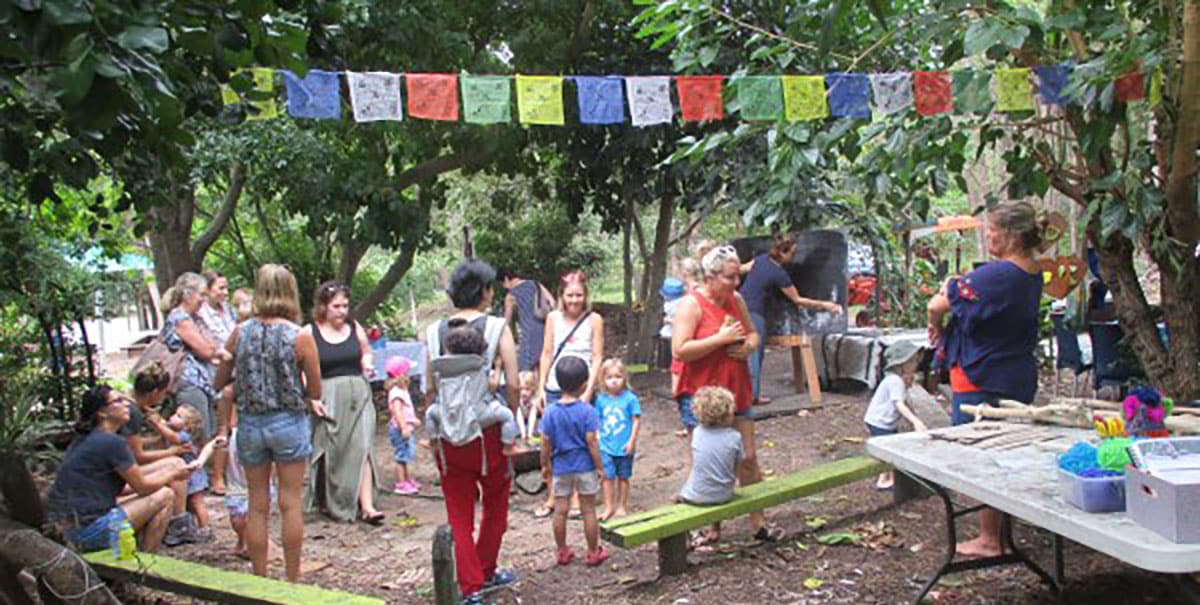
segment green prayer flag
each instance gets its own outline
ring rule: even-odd
[[[784,112],[784,106],[781,83],[779,76],[749,76],[736,79],[737,95],[740,107],[740,115],[742,119],[749,121],[772,121],[780,119]]]
[[[991,111],[993,104],[990,92],[991,74],[985,71],[967,70],[951,71],[952,81],[952,95],[954,111],[958,113],[966,113],[985,114]]]
[[[478,124],[507,123],[511,121],[511,76],[477,76],[465,74],[460,75],[460,80],[464,122]]]
[[[1034,98],[1034,87],[1031,78],[1031,70],[1027,68],[998,68],[995,73],[996,109],[1003,112],[1031,111],[1035,109]]]

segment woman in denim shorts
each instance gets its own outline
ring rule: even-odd
[[[305,471],[312,450],[310,414],[325,418],[325,410],[320,401],[321,387],[318,356],[311,332],[302,331],[297,323],[301,316],[296,280],[282,265],[266,264],[258,269],[253,317],[235,330],[225,344],[234,364],[221,364],[216,377],[216,387],[221,390],[229,383],[236,368],[235,398],[238,409],[237,450],[246,475],[250,508],[246,534],[254,574],[267,576],[267,529],[272,471],[277,473],[279,486],[278,503],[282,518],[282,532],[286,577],[293,582],[298,579],[303,535],[301,503]],[[228,436],[231,406],[221,401],[219,435]]]

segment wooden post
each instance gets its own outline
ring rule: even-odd
[[[678,534],[663,538],[658,541],[658,549],[659,571],[660,575],[678,575],[686,571],[687,563],[688,535],[686,531]]]
[[[432,560],[434,580],[434,602],[438,605],[456,605],[459,596],[457,584],[454,551],[454,544],[451,529],[448,525],[441,525],[435,531],[432,550]]]

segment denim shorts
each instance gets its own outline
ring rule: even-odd
[[[237,494],[233,495],[226,495],[224,498],[224,504],[228,513],[232,517],[245,517],[248,513],[248,495],[242,494]]]
[[[865,423],[868,433],[872,437],[885,436],[897,434],[897,429],[895,428],[888,429],[880,427],[867,423]]]
[[[401,430],[393,426],[389,425],[388,434],[391,445],[393,449],[393,458],[396,463],[401,464],[407,464],[412,462],[415,457],[415,432],[406,438],[402,436]]]
[[[630,455],[614,456],[601,451],[601,458],[606,478],[606,480],[621,479],[629,480],[632,476],[632,472],[634,456]]]
[[[677,403],[679,412],[683,426],[689,430],[694,429],[699,423],[697,418],[694,413],[692,405],[693,400],[691,395],[684,395],[678,399]]]
[[[295,462],[308,459],[312,453],[310,417],[304,412],[280,410],[263,414],[240,414],[238,420],[237,442],[238,458],[243,465],[256,466],[272,462],[281,463]]]
[[[86,525],[71,528],[64,531],[64,538],[80,552],[90,552],[103,550],[109,548],[110,528],[113,524],[119,524],[128,519],[126,512],[119,506],[115,506],[105,514]]]
[[[202,467],[193,471],[188,480],[187,485],[187,495],[191,495],[202,492],[208,489],[210,485],[207,471]]]
[[[569,498],[573,490],[584,496],[595,496],[600,490],[600,483],[597,473],[593,470],[582,472],[554,475],[552,479],[552,491],[555,498]]]
[[[960,409],[962,405],[978,405],[985,404],[995,407],[1001,398],[999,394],[983,391],[965,393],[952,393],[952,424],[957,426],[974,421],[974,416],[963,413]]]

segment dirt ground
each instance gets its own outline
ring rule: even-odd
[[[579,561],[563,568],[555,566],[550,521],[531,515],[541,498],[514,492],[501,565],[514,567],[521,580],[515,587],[491,594],[488,601],[503,604],[604,603],[732,604],[743,603],[908,603],[945,556],[945,528],[940,502],[931,498],[893,507],[890,493],[877,492],[868,480],[768,510],[768,519],[786,532],[785,540],[773,545],[754,545],[744,519],[727,524],[722,545],[712,554],[690,554],[687,574],[658,578],[655,545],[625,551],[611,546],[612,558],[600,568],[587,568]],[[420,497],[380,495],[380,508],[388,514],[384,527],[334,523],[315,515],[306,518],[304,559],[329,564],[303,576],[303,582],[384,598],[390,603],[432,603],[431,541],[434,529],[446,520],[430,456],[422,449],[415,472],[424,485]],[[763,468],[775,477],[862,451],[865,430],[861,421],[870,393],[827,394],[824,407],[805,416],[778,417],[758,422],[758,443]],[[631,497],[634,512],[665,505],[683,482],[685,440],[674,433],[680,426],[675,404],[654,394],[665,391],[666,374],[652,373],[636,377],[644,414]],[[1167,578],[1149,574],[1068,542],[1064,603],[1172,603],[1178,598]],[[1032,573],[1012,567],[954,575],[935,586],[932,603],[1058,603]],[[167,554],[247,573],[250,564],[230,555],[234,537],[218,498],[208,498],[217,540],[211,545],[172,548]],[[768,353],[766,380],[769,391],[782,395],[790,389],[790,358],[783,350]],[[1017,541],[1048,569],[1052,566],[1051,535],[1019,524]],[[865,538],[860,545],[822,546],[817,536],[853,530]],[[381,425],[374,445],[389,474],[392,470],[385,425]],[[567,532],[576,552],[583,551],[582,522],[573,521]],[[183,602],[176,597],[143,592],[146,601]],[[274,563],[271,573],[279,578],[282,565]],[[961,531],[974,535],[973,519]],[[271,532],[278,539],[278,518]]]

